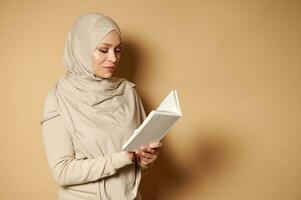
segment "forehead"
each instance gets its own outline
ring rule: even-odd
[[[116,46],[120,44],[121,44],[121,38],[119,33],[114,30],[112,31],[106,35],[102,41],[101,41],[100,45],[111,45]]]

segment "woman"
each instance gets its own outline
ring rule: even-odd
[[[137,152],[126,152],[121,150],[122,145],[145,118],[145,113],[140,99],[136,92],[134,84],[124,79],[113,77],[115,71],[121,55],[121,34],[118,25],[110,18],[98,13],[89,13],[82,16],[76,21],[68,35],[64,55],[64,63],[67,68],[67,72],[55,85],[50,91],[46,99],[41,123],[45,148],[49,165],[56,182],[60,185],[59,194],[59,200],[78,200],[99,199],[108,200],[141,199],[138,189],[141,177],[141,170],[149,167],[156,159],[161,143],[155,142]]]

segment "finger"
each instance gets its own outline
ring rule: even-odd
[[[144,152],[142,152],[140,156],[141,158],[150,159],[152,158],[152,154]]]
[[[157,155],[159,154],[159,150],[161,149],[156,148],[154,149],[150,149],[149,153]]]
[[[154,159],[144,158],[139,157],[141,158],[139,159],[141,163],[148,163],[146,164],[151,163],[155,160]]]
[[[149,146],[146,150],[146,152],[151,153],[153,152],[153,148],[152,148]]]
[[[153,162],[146,160],[140,160],[139,162],[143,165],[147,166],[151,164]]]
[[[143,151],[140,157],[140,158],[153,159],[157,157],[157,155],[144,152]]]
[[[149,153],[154,154],[159,154],[160,148],[159,147],[157,148],[150,148],[146,151]]]
[[[160,148],[163,144],[159,141],[151,143],[150,143],[149,147],[152,148]]]
[[[154,153],[153,148],[152,148],[148,146],[149,147],[143,147],[145,148],[141,149],[142,152],[151,153],[153,154]]]
[[[146,158],[140,158],[139,160],[141,161],[139,162],[145,165],[148,165],[153,163],[156,159],[155,157],[154,157],[150,159]]]
[[[154,148],[149,147],[151,146],[146,147],[142,146],[140,149],[140,151],[137,151],[136,154],[139,155],[143,152],[154,154],[158,154],[160,147]]]
[[[142,152],[144,152],[146,148],[143,146],[141,146],[140,149],[136,150],[135,153],[137,156],[140,156]]]
[[[148,151],[147,150],[148,148],[144,146],[141,146],[140,148],[140,152]]]
[[[135,152],[136,156],[140,156],[142,152],[141,150],[136,150]]]

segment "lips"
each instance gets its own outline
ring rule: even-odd
[[[107,71],[110,72],[114,71],[115,67],[116,66],[104,66],[106,67],[102,67]]]

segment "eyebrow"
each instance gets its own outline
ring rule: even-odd
[[[100,43],[102,44],[110,46],[112,46],[112,44],[108,43]],[[121,41],[118,45],[115,46],[119,46],[122,45]]]

